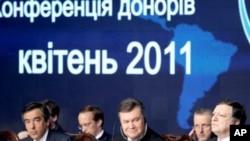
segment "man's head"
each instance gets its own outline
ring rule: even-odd
[[[104,122],[104,116],[103,112],[98,106],[92,105],[88,105],[84,107],[78,112],[78,121],[80,130],[85,133],[89,133],[93,135],[94,136],[98,135],[102,129]]]
[[[46,131],[49,127],[49,121],[50,115],[48,110],[44,105],[40,103],[33,102],[28,104],[23,108],[22,113],[22,118],[25,125],[27,131],[31,138],[35,140],[39,140],[45,133]]]
[[[209,109],[200,108],[198,109],[194,112],[194,115],[193,120],[195,133],[198,139],[198,141],[204,141],[208,140],[211,136],[212,135],[211,126],[212,111]]]
[[[124,135],[129,138],[134,139],[140,138],[144,134],[146,126],[145,127],[146,121],[144,109],[143,103],[139,101],[139,100],[131,98],[128,98],[122,101],[121,102],[118,108],[118,115],[121,125],[121,129]]]
[[[55,102],[51,100],[46,99],[40,102],[42,103],[42,104],[46,106],[49,111],[50,115],[50,128],[53,129],[55,128],[58,121],[60,112],[60,108]]]
[[[228,137],[230,134],[230,125],[241,125],[245,124],[246,118],[246,113],[244,107],[238,102],[234,100],[228,99],[224,99],[218,103],[214,109],[212,119],[212,131],[217,135],[219,139],[222,139]]]

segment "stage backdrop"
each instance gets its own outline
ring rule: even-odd
[[[250,1],[243,0],[102,0],[37,0],[0,0],[0,123],[0,130],[7,129],[17,132],[24,129],[21,117],[21,110],[23,106],[32,101],[39,101],[45,99],[54,100],[61,108],[60,122],[65,130],[78,133],[77,112],[83,106],[89,104],[99,105],[105,113],[105,129],[111,133],[119,133],[119,123],[117,117],[117,108],[120,101],[125,98],[130,97],[138,98],[145,104],[148,123],[154,129],[161,134],[166,133],[188,133],[192,126],[192,113],[195,108],[200,107],[214,108],[215,104],[222,98],[232,98],[240,101],[246,106],[249,118],[250,116],[250,36]]]

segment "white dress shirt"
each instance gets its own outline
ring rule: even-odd
[[[48,134],[48,128],[45,133],[41,138],[40,140],[33,140],[36,141],[46,141]]]
[[[230,141],[230,137],[227,137],[221,140],[217,139],[217,141]]]

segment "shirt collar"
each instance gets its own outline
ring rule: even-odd
[[[96,136],[95,138],[98,139],[100,139],[104,133],[104,132],[103,128]]]
[[[230,137],[227,137],[221,140],[220,141],[230,141]],[[218,140],[219,141],[219,138]]]
[[[48,129],[47,129],[43,136],[40,138],[39,141],[46,141],[48,134]],[[34,141],[38,141],[38,140],[34,140]]]

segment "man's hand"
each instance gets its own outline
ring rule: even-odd
[[[17,134],[19,135],[17,135],[20,140],[27,138],[29,135],[27,131],[22,131]]]
[[[193,138],[194,140],[196,138],[196,134],[194,128],[191,128],[193,129],[189,132],[189,136]]]

